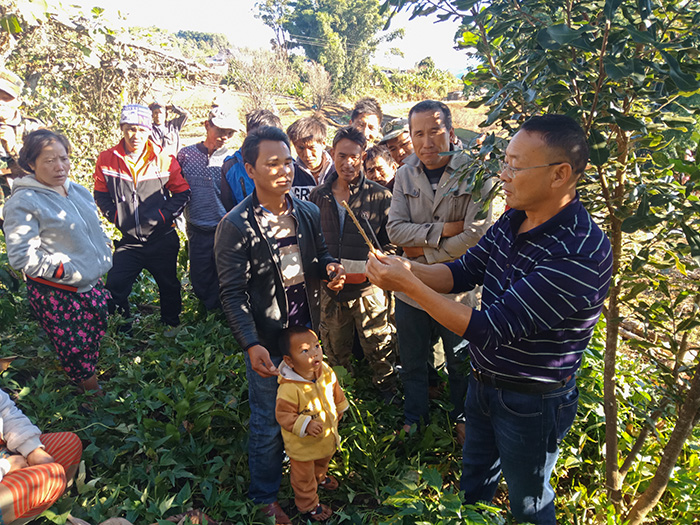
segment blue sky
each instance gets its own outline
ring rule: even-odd
[[[154,26],[173,31],[182,30],[223,33],[234,46],[256,48],[269,48],[269,42],[273,35],[271,30],[255,17],[255,0],[148,0],[64,0],[65,5],[78,5],[88,8],[96,6],[104,7],[109,15],[117,19],[117,9],[126,19],[121,23],[131,26]],[[404,27],[406,34],[404,38],[382,46],[375,55],[374,63],[384,66],[408,68],[427,56],[431,56],[439,68],[457,72],[463,70],[467,62],[464,53],[453,49],[453,37],[459,25],[453,22],[436,22],[436,17],[420,18],[409,22],[408,15],[401,13],[392,22],[392,29]],[[390,47],[397,47],[405,54],[404,58],[391,56],[387,53]]]

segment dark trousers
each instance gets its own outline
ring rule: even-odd
[[[110,313],[118,312],[125,318],[130,318],[128,298],[134,283],[143,269],[149,270],[157,284],[159,289],[161,308],[161,320],[165,325],[175,326],[179,325],[179,316],[181,309],[180,282],[178,278],[176,269],[179,246],[179,238],[174,230],[163,236],[143,243],[132,239],[122,239],[116,242],[112,268],[107,275],[106,286],[113,298],[109,303]]]
[[[215,230],[204,230],[188,223],[186,227],[189,247],[190,279],[195,295],[204,305],[207,310],[212,310],[220,308],[219,293],[219,284],[214,255],[214,246]]]

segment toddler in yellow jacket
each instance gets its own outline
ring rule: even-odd
[[[323,355],[318,336],[308,327],[294,326],[284,330],[280,338],[280,348],[283,354],[283,361],[279,367],[276,418],[280,425],[287,455],[290,459],[290,479],[295,495],[295,503],[300,513],[314,521],[323,521],[331,517],[332,511],[328,506],[320,504],[317,491],[318,487],[334,491],[338,486],[337,479],[327,474],[329,462],[340,443],[338,431],[338,421],[349,405],[332,368],[323,362]]]

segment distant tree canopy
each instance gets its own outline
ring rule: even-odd
[[[185,30],[181,30],[174,34],[179,39],[189,42],[203,51],[212,51],[214,55],[219,51],[230,49],[231,45],[226,36],[219,33],[209,33]]]
[[[368,81],[370,74],[369,61],[380,42],[392,40],[403,35],[403,30],[397,30],[380,36],[388,18],[381,13],[379,0],[298,0],[294,3],[287,0],[266,0],[258,3],[260,18],[275,31],[278,43],[288,48],[302,48],[308,58],[322,65],[329,72],[336,93],[352,93],[358,91]]]

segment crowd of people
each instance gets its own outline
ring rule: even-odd
[[[178,334],[182,301],[176,264],[180,243],[175,224],[184,219],[192,290],[207,311],[222,310],[245,359],[250,408],[249,443],[250,498],[280,525],[292,522],[277,500],[286,454],[298,512],[312,521],[326,521],[333,509],[319,501],[318,489],[335,490],[340,481],[327,472],[330,459],[340,442],[337,424],[349,406],[332,367],[342,366],[353,374],[355,356],[368,362],[378,397],[404,408],[397,432],[420,432],[431,419],[431,398],[438,394],[446,374],[451,421],[463,452],[462,488],[466,502],[491,501],[501,472],[508,483],[512,512],[519,521],[554,524],[554,493],[549,481],[561,441],[577,413],[576,371],[605,299],[611,276],[610,244],[578,201],[576,183],[587,165],[588,151],[583,130],[572,119],[558,115],[537,116],[525,122],[507,147],[500,174],[508,209],[494,224],[490,207],[484,215],[482,206],[494,182],[490,178],[479,191],[458,170],[471,160],[456,135],[449,106],[429,99],[413,105],[406,117],[386,119],[377,100],[367,97],[355,103],[348,125],[337,130],[327,148],[328,128],[320,117],[302,117],[283,130],[280,118],[267,109],[250,112],[244,126],[233,112],[214,106],[203,124],[203,141],[180,148],[179,132],[190,114],[185,109],[160,103],[124,105],[120,114],[121,141],[96,157],[93,193],[70,180],[70,142],[62,135],[44,128],[24,133],[22,148],[4,147],[6,200],[2,214],[9,262],[26,275],[28,300],[69,378],[90,395],[102,395],[97,364],[108,315],[121,315],[120,331],[132,332],[129,294],[144,268],[154,277],[160,294],[160,319],[166,336]],[[4,434],[10,458],[7,469],[0,459],[0,507],[6,524],[2,489],[15,472],[34,469],[37,445],[44,463],[62,463],[69,473],[76,458],[62,462],[43,436],[18,449]],[[16,108],[22,80],[5,71],[0,74],[0,120]],[[101,228],[99,215],[116,227],[122,237],[111,241]],[[246,132],[238,151],[228,148],[229,139]]]

